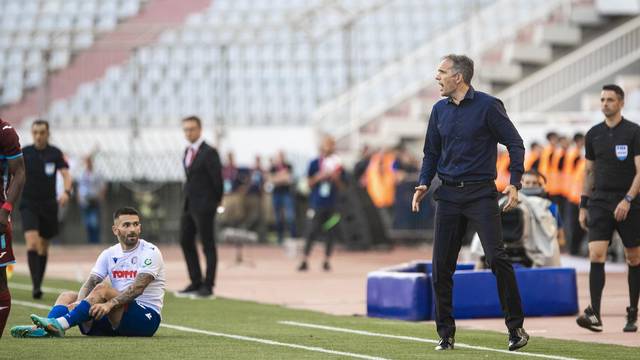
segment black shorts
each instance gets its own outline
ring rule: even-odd
[[[620,223],[615,220],[613,211],[599,206],[589,206],[588,211],[588,230],[589,242],[602,240],[611,241],[614,230],[618,231],[623,243],[626,248],[631,248],[640,246],[640,209],[631,209],[628,214],[626,219]]]
[[[50,239],[56,236],[59,232],[58,217],[58,205],[56,201],[50,201],[37,204],[30,204],[20,208],[22,219],[23,232],[34,230],[37,230],[42,238],[46,239]]]

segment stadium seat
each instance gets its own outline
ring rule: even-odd
[[[227,113],[229,125],[244,123],[307,123],[316,103],[341,93],[347,88],[341,16],[323,1],[265,0],[246,1],[230,0],[216,0],[206,10],[189,16],[183,27],[165,31],[156,43],[139,49],[135,58],[121,66],[121,82],[137,82],[143,96],[153,95],[149,88],[164,95],[172,93],[173,83],[182,78],[189,78],[191,86],[199,91],[181,91],[174,103],[179,107],[168,104],[175,113],[192,113],[190,97],[202,90],[213,96],[219,92],[219,76],[227,77],[229,88]],[[403,4],[390,3],[373,12],[366,13],[354,27],[354,53],[370,53],[378,57],[375,62],[355,61],[352,74],[355,81],[366,79],[382,67],[385,63],[414,48],[444,24],[456,22],[464,13],[433,1],[408,0]],[[78,16],[74,31],[108,31],[113,24],[114,4],[118,17],[128,10],[140,8],[140,1],[111,0],[103,2],[89,0],[61,6],[77,9]],[[319,26],[327,30],[318,41],[314,57],[309,41],[303,37],[303,32],[288,25],[291,19],[312,9],[321,13]],[[372,6],[368,1],[344,1],[340,5],[351,12]],[[88,37],[82,42],[77,38],[65,46],[78,49],[89,45]],[[221,65],[221,46],[227,42],[231,44],[227,49],[225,65]],[[415,22],[398,23],[395,19],[399,13],[411,17]],[[215,115],[216,106],[206,106],[202,116],[211,117]],[[119,104],[126,95],[115,92],[109,100]],[[446,18],[436,26],[422,20],[427,16],[435,19]],[[390,89],[372,101],[388,97],[394,89]],[[113,117],[118,110],[116,105],[106,109]],[[131,62],[145,68],[141,76]],[[285,66],[294,70],[294,75],[280,70]],[[481,6],[496,0],[481,0]],[[311,67],[315,61],[317,65],[315,75]],[[144,106],[145,111],[153,111],[151,107]],[[242,45],[234,46],[234,41],[240,41]],[[139,116],[154,118],[148,113]],[[187,63],[193,66],[180,66]]]
[[[141,0],[105,0],[99,2],[95,0],[57,0],[37,1],[7,0],[0,3],[0,50],[10,59],[6,62],[12,65],[8,70],[23,78],[18,82],[0,84],[0,90],[3,94],[2,105],[8,105],[19,101],[24,91],[15,89],[16,84],[29,88],[37,87],[44,82],[47,72],[40,68],[44,56],[43,52],[49,49],[52,53],[51,59],[48,65],[49,70],[58,70],[68,66],[71,56],[91,46],[97,33],[103,33],[115,29],[118,20],[133,16],[139,12]],[[27,61],[24,66],[13,66],[22,61]],[[29,55],[15,55],[19,52],[28,53]],[[6,78],[15,79],[12,75]],[[30,68],[25,72],[24,67]],[[34,52],[40,52],[39,56]]]

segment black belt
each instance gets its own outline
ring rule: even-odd
[[[458,187],[461,188],[466,186],[484,184],[489,184],[494,183],[494,180],[487,180],[465,181],[452,181],[441,179],[442,184],[448,186]]]

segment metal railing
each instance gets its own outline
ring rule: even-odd
[[[464,53],[472,57],[477,57],[491,47],[514,37],[519,29],[548,15],[560,6],[565,6],[572,0],[501,0],[469,16],[466,20],[444,32],[412,53],[390,64],[368,80],[360,83],[341,95],[319,107],[312,116],[313,123],[322,131],[340,138],[350,134],[356,134],[359,128],[428,86],[434,83],[435,68],[440,57],[448,53]]]
[[[504,102],[509,112],[546,111],[581,92],[602,79],[613,74],[640,59],[640,16],[629,21],[589,43],[545,68],[504,91],[498,95]]]

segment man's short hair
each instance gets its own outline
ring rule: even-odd
[[[443,61],[445,59],[450,60],[453,64],[452,68],[455,73],[459,73],[462,75],[463,79],[466,84],[470,84],[474,74],[474,63],[472,59],[465,55],[450,54],[443,57]]]
[[[135,208],[131,207],[121,207],[116,210],[113,215],[113,219],[114,221],[118,219],[121,215],[135,215],[139,217],[141,217],[139,213]]]
[[[44,125],[47,131],[49,131],[49,124],[47,120],[42,119],[38,119],[34,121],[33,120],[32,127],[40,125]]]
[[[542,179],[542,181],[543,185],[547,183],[547,178],[541,173],[534,169],[532,169],[525,171],[523,174],[523,176],[527,175],[531,175],[536,177],[538,179]]]
[[[607,84],[602,87],[603,92],[604,91],[606,90],[615,92],[618,96],[620,100],[624,100],[624,93],[623,89],[619,86],[614,84]]]
[[[573,141],[576,142],[584,140],[584,134],[581,132],[576,132],[573,137]]]
[[[550,141],[552,137],[558,138],[558,134],[556,132],[552,131],[546,134],[546,138],[549,142]]]
[[[196,116],[190,116],[185,118],[182,120],[183,124],[185,122],[191,121],[196,122],[199,128],[202,128],[202,123],[200,118]]]

